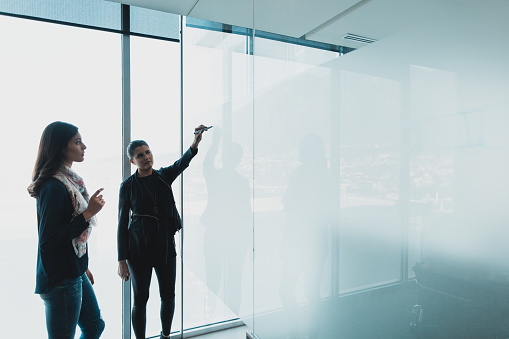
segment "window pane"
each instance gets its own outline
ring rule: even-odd
[[[131,37],[131,73],[132,113],[132,140],[143,139],[148,143],[154,156],[154,168],[166,167],[174,163],[180,156],[180,45],[176,43],[158,40],[135,37]],[[160,314],[160,303],[158,283],[155,273],[153,273],[147,310],[147,337],[159,335],[161,329]],[[175,314],[172,326],[172,332],[180,330],[181,318],[180,257],[177,257],[177,278]],[[176,179],[172,186],[178,210],[180,211],[180,179]],[[179,241],[179,232],[174,240]],[[132,174],[137,169],[132,166]]]
[[[0,110],[5,121],[0,126],[0,139],[2,144],[17,155],[11,159],[13,166],[1,166],[0,175],[7,180],[1,181],[0,213],[5,216],[3,231],[0,236],[0,264],[3,279],[0,297],[3,305],[10,305],[0,313],[4,321],[2,336],[14,338],[26,329],[26,319],[30,319],[30,332],[39,334],[46,333],[43,301],[33,293],[35,285],[37,242],[37,228],[35,200],[28,196],[26,188],[30,182],[40,137],[46,125],[56,120],[66,121],[78,126],[87,147],[85,162],[74,164],[73,169],[83,177],[90,192],[102,187],[107,204],[98,216],[98,224],[89,240],[90,268],[95,278],[95,290],[106,326],[104,337],[120,338],[121,325],[121,284],[116,272],[116,230],[118,186],[121,179],[120,157],[121,121],[120,61],[119,57],[120,37],[114,34],[14,18],[0,15],[0,32],[11,32],[0,36],[1,51],[0,56]]]

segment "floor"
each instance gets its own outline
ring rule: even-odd
[[[246,339],[246,333],[248,330],[247,326],[240,326],[234,328],[217,332],[215,332],[208,334],[193,337],[193,339]]]
[[[415,338],[410,329],[410,323],[415,320],[415,316],[411,312],[412,308],[417,302],[417,293],[415,284],[411,283],[366,292],[324,302],[322,306],[323,311],[320,317],[315,338],[320,339],[378,339],[382,338],[403,339]],[[275,325],[285,323],[282,314],[272,313],[268,315],[261,315],[256,318],[258,326],[257,334],[260,338],[269,339],[283,339],[287,337],[287,332],[284,327]],[[191,339],[246,339],[247,326],[241,326],[235,328],[194,337]]]
[[[320,315],[314,315],[317,322],[312,324],[312,339],[417,339],[410,331],[410,324],[415,320],[415,316],[411,312],[412,308],[417,302],[417,296],[415,284],[408,284],[404,285],[400,284],[388,287],[366,291],[362,293],[354,294],[335,299],[324,300],[320,306]],[[255,320],[257,331],[257,337],[265,339],[285,339],[289,332],[288,327],[288,319],[283,318],[284,314],[272,313],[267,315],[260,315]],[[309,335],[310,330],[306,315],[308,310],[303,307],[294,312],[295,316],[290,325],[298,325],[298,332]]]
[[[325,302],[322,306],[324,310],[320,318],[319,335],[313,337],[319,339],[378,339],[382,338],[401,339],[415,339],[415,336],[411,334],[409,325],[416,318],[411,312],[412,308],[417,302],[417,296],[415,284],[410,284],[403,286],[397,286],[354,295],[331,301]],[[273,313],[269,315],[262,315],[256,318],[258,329],[257,335],[261,338],[268,339],[283,339],[287,337],[287,333],[284,327],[274,325],[286,323],[279,313]],[[191,339],[246,339],[247,326],[240,326],[232,329],[194,337]]]

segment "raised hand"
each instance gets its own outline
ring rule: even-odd
[[[89,220],[99,212],[104,207],[105,203],[105,201],[101,193],[104,189],[105,188],[100,188],[91,196],[87,208],[83,213],[84,218],[88,221]]]
[[[191,146],[191,148],[195,151],[197,151],[198,146],[202,139],[202,135],[205,130],[208,127],[202,124],[195,128],[195,133],[194,140]]]

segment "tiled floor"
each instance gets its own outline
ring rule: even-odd
[[[240,326],[234,328],[217,332],[215,332],[208,334],[193,337],[193,339],[245,339],[246,337],[246,333],[249,329],[245,326]]]

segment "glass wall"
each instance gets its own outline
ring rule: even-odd
[[[254,46],[254,239],[255,246],[254,277],[254,332],[260,338],[337,338],[406,338],[416,336],[431,338],[493,338],[507,336],[507,265],[505,240],[507,236],[505,207],[509,182],[507,178],[509,139],[504,131],[508,123],[509,62],[503,56],[509,52],[508,39],[499,40],[509,27],[503,15],[509,8],[507,2],[491,1],[482,5],[471,1],[466,5],[448,3],[433,8],[437,16],[427,22],[417,22],[380,41],[342,56],[328,51],[318,58],[316,50],[257,39]],[[478,42],[477,52],[471,52],[472,41]],[[414,4],[416,12],[426,7]],[[411,314],[412,305],[422,305]],[[408,332],[411,321],[415,333]]]
[[[84,163],[75,163],[73,169],[82,176],[91,192],[103,186],[107,204],[98,216],[98,225],[94,230],[89,241],[90,267],[95,279],[94,286],[107,326],[103,336],[113,338],[120,338],[121,324],[121,296],[119,280],[116,273],[116,232],[118,185],[121,180],[121,158],[119,153],[121,138],[121,113],[120,60],[117,55],[120,48],[120,35],[0,16],[0,75],[0,109],[3,121],[0,127],[0,142],[8,152],[10,165],[1,167],[0,171],[2,178],[0,212],[4,217],[0,239],[0,267],[2,271],[2,285],[0,296],[4,307],[1,312],[2,336],[15,338],[27,329],[26,321],[30,318],[30,332],[38,335],[45,332],[44,305],[38,295],[34,294],[37,250],[37,226],[35,200],[28,195],[26,189],[30,182],[41,134],[46,125],[57,120],[69,122],[77,125],[87,147]]]
[[[332,237],[338,222],[334,204],[338,202],[339,182],[338,154],[339,134],[333,127],[338,124],[333,113],[339,109],[331,89],[332,71],[319,65],[324,62],[337,58],[339,54],[263,39],[255,38],[254,76],[254,102],[255,112],[254,135],[254,230],[255,256],[254,267],[255,315],[255,334],[261,338],[280,338],[317,331],[312,327],[318,324],[322,307],[321,298],[331,297],[333,277],[332,262],[333,254],[337,249]],[[309,306],[305,310],[297,307],[304,303]]]
[[[184,148],[192,143],[192,129],[200,124],[214,127],[205,133],[197,155],[184,177],[184,218],[185,222],[184,237],[184,327],[191,328],[205,324],[213,324],[239,318],[249,323],[248,317],[252,314],[253,247],[252,242],[253,219],[252,214],[253,158],[252,60],[246,49],[251,37],[223,32],[186,27],[184,33]]]
[[[409,129],[410,241],[420,239],[420,243],[410,244],[416,248],[414,261],[409,263],[419,283],[419,302],[429,315],[423,322],[422,328],[436,327],[451,337],[506,337],[508,332],[507,297],[508,272],[506,239],[508,235],[506,206],[508,201],[509,138],[506,129],[509,124],[509,102],[507,98],[509,87],[509,62],[502,56],[509,52],[509,41],[499,39],[509,28],[505,15],[509,9],[508,2],[491,1],[483,5],[469,1],[468,6],[444,11],[445,15],[426,27],[432,35],[438,31],[446,34],[432,42],[440,58],[424,57],[420,54],[422,47],[416,44],[410,44],[411,62],[407,67],[409,95]],[[425,45],[431,41],[420,29],[410,31],[416,42]],[[465,48],[473,41],[479,41],[476,47],[484,53],[465,53]],[[442,297],[437,293],[429,292],[430,288],[446,291],[450,296]],[[459,311],[460,315],[450,316],[452,308]],[[461,322],[469,324],[464,326],[454,326]]]
[[[400,218],[400,190],[405,189],[406,183],[400,188],[401,144],[400,128],[402,92],[400,82],[378,76],[335,68],[334,73],[339,79],[340,86],[331,88],[338,96],[339,109],[335,112],[340,116],[338,132],[340,140],[340,194],[339,269],[339,292],[345,293],[399,281],[401,277],[402,244],[404,243]]]

